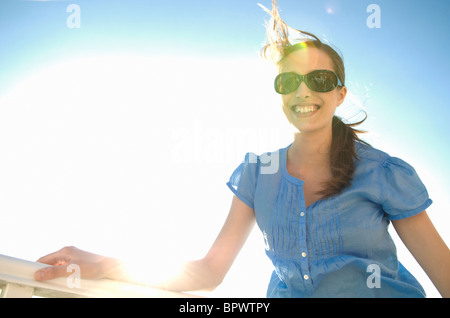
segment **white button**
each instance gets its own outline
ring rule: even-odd
[[[305,280],[308,280],[309,278],[309,276],[307,275],[305,275],[303,276]]]
[[[306,214],[304,212],[300,212],[300,216],[304,217],[303,216]]]
[[[306,257],[307,253],[306,255],[306,252],[302,252],[301,256],[302,254],[302,257]]]

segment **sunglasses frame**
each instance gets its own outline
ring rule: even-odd
[[[337,87],[339,86],[343,86],[339,78],[335,72],[328,70],[316,70],[304,75],[298,74],[294,72],[286,72],[278,74],[279,75],[275,78],[274,85],[275,91],[279,94],[286,95],[291,93],[297,90],[300,86],[302,82],[305,82],[306,86],[310,89],[316,92],[329,92],[333,90]],[[316,90],[310,87],[310,84],[308,80],[308,77],[319,72],[325,72],[328,74],[333,74],[336,80],[332,89],[328,90]],[[277,87],[277,82],[280,76],[284,75],[285,74],[291,74],[295,75],[298,80],[299,78],[298,86],[297,86],[291,91],[285,93],[279,92],[278,88]]]

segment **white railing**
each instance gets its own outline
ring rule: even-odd
[[[197,297],[192,295],[151,288],[150,287],[126,283],[118,281],[104,279],[102,280],[93,280],[81,279],[76,287],[71,287],[66,278],[58,278],[43,282],[36,281],[33,277],[35,271],[48,265],[29,261],[0,254],[0,280],[1,298],[28,298],[33,296],[46,297],[56,297],[60,298],[65,297],[156,297],[160,298],[165,297],[175,298],[186,297]]]

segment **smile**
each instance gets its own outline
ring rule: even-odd
[[[316,111],[320,108],[318,105],[295,105],[291,107],[291,109],[294,113],[303,115],[310,114]]]

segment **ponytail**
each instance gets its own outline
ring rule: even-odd
[[[324,184],[324,189],[318,193],[324,198],[327,198],[340,193],[344,189],[349,186],[353,178],[353,174],[355,169],[355,160],[358,160],[355,144],[357,142],[368,144],[359,138],[357,134],[365,132],[352,127],[362,124],[367,118],[367,114],[364,119],[358,122],[350,124],[344,123],[340,117],[336,116],[333,117],[332,126],[332,142],[330,152],[330,163],[332,175],[332,179]]]

